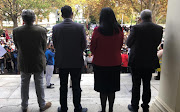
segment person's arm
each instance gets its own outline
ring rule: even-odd
[[[120,47],[120,51],[123,45],[124,35],[123,31],[120,32],[122,37],[121,38]]]
[[[90,50],[92,53],[94,55],[96,47],[96,30],[98,29],[97,26],[94,30],[92,37],[90,46]]]
[[[83,24],[82,27],[82,31],[81,29],[82,33],[81,34],[82,38],[81,43],[81,48],[83,52],[86,48],[87,46],[86,34],[85,31]]]
[[[45,29],[42,33],[43,38],[42,41],[42,46],[44,53],[46,50],[46,48],[47,44],[46,46],[47,42],[47,35]]]
[[[159,50],[161,51],[158,51],[157,55],[159,59],[162,58],[163,52],[163,50]]]
[[[51,52],[49,52],[49,54],[51,57],[55,57],[55,52],[54,54],[51,50]]]
[[[84,64],[86,67],[87,69],[87,57],[85,57]]]
[[[127,45],[130,49],[133,44],[134,44],[135,40],[135,35],[136,37],[135,32],[135,27],[132,27],[130,31],[130,34],[127,39]]]
[[[161,29],[159,33],[161,34],[159,35],[160,37],[156,44],[156,46],[159,46],[161,42],[163,35],[163,27],[161,27]]]
[[[13,40],[16,47],[18,49],[17,41],[16,32],[17,31],[13,30]]]
[[[56,39],[55,32],[55,28],[53,27],[52,31],[52,35],[53,45],[56,50]]]

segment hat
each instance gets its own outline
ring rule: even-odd
[[[91,54],[91,51],[88,51],[87,54]]]

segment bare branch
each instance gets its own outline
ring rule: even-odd
[[[135,10],[138,12],[141,12],[134,6],[134,2],[132,0],[128,0],[130,1],[133,8]]]
[[[163,18],[165,16],[163,15],[162,15],[157,19],[156,24],[158,24],[159,20]]]

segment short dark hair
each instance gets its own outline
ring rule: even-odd
[[[66,5],[65,6],[61,8],[61,12],[63,17],[66,18],[70,18],[72,14],[72,8],[70,6]]]
[[[26,10],[25,9],[22,13],[22,18],[26,25],[27,23],[28,25],[33,23],[35,20],[35,13],[30,9]]]

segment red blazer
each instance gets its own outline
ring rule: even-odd
[[[121,48],[123,44],[123,40],[124,36],[123,32],[121,30],[119,34],[115,34],[112,36],[105,36],[101,34],[98,30],[98,28],[97,26],[94,30],[92,37],[90,48],[91,51],[94,56],[93,59],[92,63],[96,65],[103,66],[116,66],[121,65],[122,60],[121,57]]]

